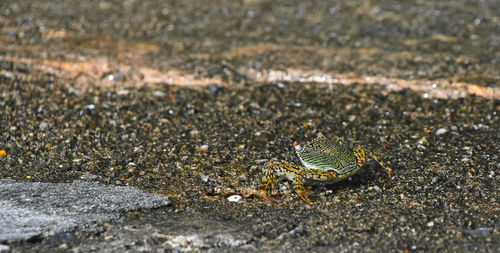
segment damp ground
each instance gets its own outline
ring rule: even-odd
[[[154,1],[138,7],[131,1],[121,4],[106,0],[70,8],[62,2],[38,2],[43,18],[33,12],[34,4],[3,2],[10,8],[2,14],[2,58],[0,64],[0,178],[34,182],[70,183],[76,180],[97,181],[106,185],[133,186],[146,192],[167,195],[172,203],[168,206],[124,213],[121,219],[104,223],[102,232],[84,232],[77,228],[49,237],[39,237],[7,244],[12,251],[168,251],[172,250],[279,251],[498,251],[500,244],[499,155],[500,101],[494,96],[465,95],[436,98],[410,88],[394,90],[390,86],[362,80],[340,83],[281,78],[267,82],[255,78],[271,69],[285,71],[293,68],[316,73],[331,72],[361,76],[366,75],[425,82],[440,79],[468,83],[494,89],[498,87],[498,72],[493,63],[498,59],[495,32],[498,28],[498,9],[465,4],[463,8],[456,4],[427,6],[342,4],[334,5],[300,3],[278,7],[265,1],[246,1],[242,7],[220,2],[221,9],[197,3],[192,6],[169,3],[157,9]],[[269,159],[280,158],[295,161],[293,142],[305,143],[319,134],[348,138],[362,144],[392,166],[394,177],[390,179],[376,162],[370,160],[360,172],[344,182],[331,185],[307,185],[307,191],[312,202],[309,206],[290,190],[286,181],[279,181],[272,196],[277,205],[260,198],[255,190],[260,185],[261,165]],[[68,68],[66,62],[94,62],[95,59],[132,66],[125,71],[117,65],[102,70]],[[178,78],[179,83],[150,82],[142,65]],[[320,9],[327,15],[339,15],[338,27],[321,25],[330,22],[330,16],[305,15]],[[430,23],[404,16],[400,13],[414,12],[435,21]],[[135,5],[140,11],[127,27],[121,25]],[[360,17],[378,17],[378,24],[361,19],[355,24],[350,22],[355,13]],[[210,80],[186,87],[184,73],[190,73],[189,80]],[[91,4],[96,5],[98,14],[117,14],[90,17]],[[435,11],[456,18],[455,26],[446,26],[451,21]],[[235,48],[252,48],[233,55],[227,52]],[[235,21],[226,27],[219,17]],[[442,48],[443,43],[451,44],[449,51]],[[243,17],[233,16],[240,9]],[[297,15],[287,21],[290,12]]]
[[[497,247],[499,206],[498,201],[498,128],[500,103],[475,96],[457,100],[426,99],[407,91],[381,94],[376,86],[358,84],[349,86],[285,83],[260,84],[245,88],[235,89],[214,86],[189,89],[166,85],[161,88],[120,89],[101,92],[98,88],[82,93],[56,81],[24,81],[2,77],[2,144],[5,148],[0,175],[11,179],[48,182],[69,182],[82,179],[99,181],[107,184],[135,186],[145,191],[164,194],[172,198],[173,206],[143,216],[125,217],[125,223],[145,219],[161,234],[178,235],[184,230],[183,222],[187,222],[193,233],[203,234],[215,229],[229,234],[243,245],[249,244],[258,249],[306,250],[349,249],[412,249],[433,250],[442,248],[491,250]],[[312,204],[308,205],[293,193],[273,196],[278,205],[273,206],[251,193],[260,184],[261,162],[273,158],[293,159],[293,141],[305,142],[319,134],[348,137],[361,143],[392,165],[395,176],[388,181],[383,169],[375,162],[369,162],[361,172],[340,184],[312,186],[308,189]],[[82,236],[80,248],[106,239],[104,235]],[[154,239],[154,246],[162,247],[169,237]],[[230,202],[227,198],[232,195],[243,196],[238,202]],[[192,219],[199,219],[198,225],[191,224]],[[172,224],[171,218],[182,222]]]

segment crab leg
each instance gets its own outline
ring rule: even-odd
[[[378,163],[387,171],[388,177],[389,179],[392,178],[393,173],[392,172],[392,168],[388,166],[385,162],[381,160],[374,154],[371,151],[367,150],[366,150],[369,156],[375,160]]]
[[[302,178],[298,177],[293,181],[293,187],[298,196],[300,196],[307,204],[311,204],[311,201],[308,199],[304,189],[303,182]]]
[[[274,171],[275,166],[279,166],[272,161],[268,161],[264,166],[262,170],[263,170],[262,180],[262,184],[260,185],[262,197],[269,201],[272,205],[275,205],[275,203],[269,196],[271,193],[271,189],[275,179],[276,179],[276,175]]]

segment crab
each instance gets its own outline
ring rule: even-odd
[[[274,159],[267,162],[263,165],[262,183],[260,186],[262,196],[274,205],[274,201],[270,197],[271,189],[278,177],[283,177],[293,182],[293,189],[306,203],[310,204],[311,202],[306,195],[303,182],[308,181],[324,183],[335,183],[346,179],[357,173],[362,167],[366,163],[367,159],[371,157],[387,171],[388,178],[392,178],[392,168],[370,151],[366,149],[361,145],[354,146],[353,142],[345,141],[342,138],[328,139],[320,133],[315,139],[302,146],[295,142],[294,144],[296,153],[302,165],[298,165],[287,161]]]

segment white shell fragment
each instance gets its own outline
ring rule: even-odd
[[[440,135],[447,133],[449,131],[445,128],[441,128],[437,130],[435,134],[439,136]]]
[[[229,200],[227,201],[234,202],[239,202],[237,201],[241,200],[242,197],[239,195],[232,195],[227,198]]]

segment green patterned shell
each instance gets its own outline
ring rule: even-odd
[[[352,149],[348,147],[348,144],[339,139],[337,140],[330,140],[326,138],[320,133],[316,138],[303,146],[296,144],[295,145],[296,152],[303,165],[308,169],[315,170],[328,171],[332,170],[341,175],[354,171],[357,167],[357,159]]]

